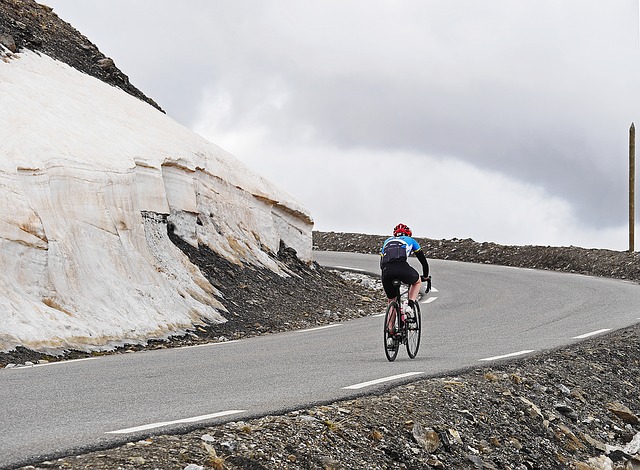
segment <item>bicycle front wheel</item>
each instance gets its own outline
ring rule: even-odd
[[[386,310],[383,333],[385,352],[386,357],[390,362],[394,361],[397,356],[400,344],[399,337],[399,304],[395,301],[389,303]]]
[[[407,353],[411,359],[416,357],[420,345],[421,331],[421,316],[418,304],[417,303],[413,305],[413,316],[407,319],[406,326],[407,339],[406,344]]]

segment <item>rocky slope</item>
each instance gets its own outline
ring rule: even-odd
[[[130,83],[128,77],[116,67],[114,61],[99,51],[96,45],[70,25],[61,19],[54,13],[52,8],[31,0],[1,0],[0,5],[0,43],[12,53],[27,49],[44,53],[56,59],[122,90],[148,103],[161,111],[160,106]]]
[[[640,252],[624,252],[602,249],[588,249],[576,247],[528,246],[508,246],[487,242],[478,243],[471,239],[438,240],[425,238],[416,239],[426,249],[428,258],[460,261],[558,271],[636,281],[640,280]],[[377,253],[387,235],[372,235],[348,233],[314,232],[314,248],[321,250],[366,253]]]
[[[119,447],[40,463],[27,468],[80,469],[243,469],[390,469],[394,468],[499,469],[640,469],[640,398],[638,394],[640,370],[639,325],[563,348],[519,360],[461,371],[452,375],[409,382],[372,395],[244,422],[231,422],[177,436],[161,435]],[[508,247],[463,240],[424,241],[430,257],[587,273],[604,273],[612,277],[637,279],[636,255],[610,251],[544,247]],[[323,282],[328,288],[316,291],[313,300],[323,312],[309,309],[305,322],[321,322],[361,315],[379,310],[381,294],[362,284],[344,280],[316,266],[297,262],[291,251],[284,249],[278,254],[303,278],[301,295]],[[223,272],[239,292],[260,288],[277,299],[285,299],[294,285],[272,285],[263,273],[235,271],[207,251],[183,248],[203,269],[210,264],[207,276],[214,284]],[[376,251],[381,237],[365,235],[314,233],[315,247],[345,251]],[[256,324],[253,318],[235,320],[223,334],[242,336],[280,330],[285,323],[273,313],[269,321]],[[358,309],[343,315],[331,310],[333,286],[357,290],[361,303]],[[219,333],[213,330],[203,334],[205,340]],[[269,303],[255,307],[270,311]]]

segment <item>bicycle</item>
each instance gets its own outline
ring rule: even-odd
[[[408,285],[406,288],[401,290],[398,296],[388,304],[385,314],[385,320],[383,334],[384,340],[385,354],[388,360],[392,363],[396,358],[401,344],[406,345],[406,349],[408,354],[411,359],[415,358],[419,349],[421,332],[421,316],[419,306],[416,301],[411,309],[403,298],[406,294],[408,298]],[[394,286],[401,287],[402,283],[397,279],[392,282]],[[406,304],[406,311],[403,312],[403,308]]]

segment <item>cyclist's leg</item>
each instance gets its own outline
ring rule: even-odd
[[[418,280],[410,286],[408,296],[410,301],[411,300],[416,301],[418,297],[421,285],[421,280],[419,276],[418,275]]]
[[[388,331],[392,334],[396,334],[395,327],[396,313],[396,309],[391,309],[388,316],[387,321],[387,327]],[[388,305],[395,301],[395,299],[388,299]]]
[[[385,268],[382,272],[382,282],[384,290],[388,300],[388,304],[396,300],[399,294],[399,286],[393,284],[396,277],[393,268]],[[390,333],[395,333],[394,329],[395,323],[396,309],[392,309],[388,318],[388,322],[387,327]]]
[[[421,283],[421,279],[417,271],[411,266],[407,263],[402,263],[402,275],[400,278],[402,282],[409,285],[408,299],[411,300],[416,301],[418,297],[420,289]]]
[[[385,327],[387,331],[390,338],[397,338],[400,334],[399,327],[399,323],[400,319],[399,312],[400,307],[398,303],[393,300],[389,304],[386,311],[385,322],[386,322]]]
[[[391,332],[388,326],[391,322],[389,320],[392,314],[395,319],[394,324],[394,328],[391,329],[395,331],[395,324],[397,321],[398,316],[396,313],[398,306],[397,302],[390,302],[387,307],[385,318],[384,329],[383,333],[384,337],[384,341],[385,355],[389,361],[394,361],[397,356],[400,344],[397,336]]]

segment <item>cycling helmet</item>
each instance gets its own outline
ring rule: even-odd
[[[393,232],[394,236],[403,235],[409,236],[410,237],[412,236],[412,232],[410,228],[407,225],[403,224],[399,224],[394,228]]]

